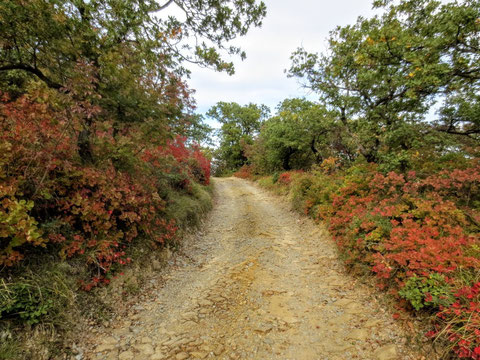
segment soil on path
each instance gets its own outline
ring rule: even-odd
[[[357,283],[343,271],[333,243],[322,229],[309,220],[289,211],[282,200],[240,178],[215,179],[217,203],[202,233],[185,246],[175,265],[161,274],[152,298],[134,306],[128,316],[92,333],[82,356],[87,359],[243,359],[365,359],[418,359],[408,350],[407,337],[392,319],[390,314],[379,306],[368,288]]]

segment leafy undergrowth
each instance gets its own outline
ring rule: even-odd
[[[348,169],[339,169],[334,159],[327,159],[321,166],[310,172],[287,172],[257,179],[261,185],[289,195],[295,208],[316,220],[327,224],[347,266],[354,271],[375,274],[379,287],[392,294],[403,309],[432,319],[432,329],[426,335],[446,345],[448,351],[460,358],[480,359],[480,239],[479,235],[480,219],[480,163],[473,159],[463,166],[452,164],[445,169],[429,175],[422,175],[411,172],[405,175],[393,172],[383,173],[373,164],[359,161]],[[243,168],[240,173],[243,178],[252,177],[248,168]]]
[[[102,111],[88,102],[80,104],[68,95],[39,90],[31,95],[25,95],[12,100],[3,95],[0,107],[0,337],[4,342],[0,350],[0,358],[28,358],[21,345],[15,342],[15,337],[27,329],[51,328],[58,332],[66,331],[75,321],[71,314],[79,314],[73,308],[82,308],[81,302],[92,302],[96,295],[87,295],[105,286],[121,275],[126,266],[166,247],[175,247],[185,228],[196,225],[212,204],[209,190],[210,162],[196,145],[186,145],[186,138],[179,135],[168,137],[161,142],[149,137],[150,133],[139,127],[118,125],[108,120],[98,121],[88,129],[89,143],[82,140],[85,135],[85,118],[102,116]],[[50,347],[58,349],[58,335]]]

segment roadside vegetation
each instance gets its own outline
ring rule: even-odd
[[[0,359],[48,359],[64,354],[69,337],[82,315],[100,321],[107,317],[110,292],[103,291],[132,267],[139,273],[165,248],[175,248],[186,228],[196,225],[211,206],[210,177],[210,157],[203,147],[210,129],[195,112],[195,103],[186,81],[189,73],[184,64],[188,62],[233,74],[233,64],[223,60],[226,54],[245,56],[241,49],[231,45],[230,41],[246,33],[250,27],[260,26],[265,10],[264,3],[251,1],[201,2],[157,1],[7,0],[0,3]],[[137,278],[125,279],[121,292],[136,292],[139,287]],[[177,8],[178,18],[168,12],[173,8]]]
[[[480,359],[480,165],[479,161],[480,111],[480,4],[475,1],[444,2],[403,0],[373,2],[380,14],[371,18],[359,18],[355,24],[334,29],[328,40],[328,50],[320,55],[300,48],[293,53],[289,76],[295,77],[320,98],[317,102],[299,98],[286,99],[279,104],[273,117],[256,116],[253,134],[246,132],[242,122],[230,116],[234,129],[223,119],[220,131],[220,149],[217,154],[218,169],[237,169],[236,176],[256,180],[262,185],[288,195],[296,209],[327,225],[338,246],[347,267],[357,273],[374,275],[380,288],[392,295],[400,309],[430,320],[430,330],[425,335],[440,345],[444,357]],[[233,142],[240,151],[227,152]]]

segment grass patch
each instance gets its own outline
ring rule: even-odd
[[[112,268],[112,278],[109,286],[98,287],[87,293],[80,289],[80,280],[87,279],[93,275],[83,259],[75,258],[64,261],[57,255],[40,251],[29,256],[28,260],[14,268],[4,269],[0,274],[0,360],[21,359],[48,359],[70,355],[68,347],[84,329],[86,323],[99,323],[111,320],[127,298],[140,294],[149,274],[165,264],[171,253],[169,247],[176,248],[178,244],[167,244],[164,249],[147,238],[138,237],[128,245],[125,251],[132,261],[130,265]],[[168,201],[166,216],[175,220],[180,229],[176,242],[180,240],[187,230],[198,226],[205,215],[212,207],[212,186],[203,186],[193,183],[189,192],[178,191],[168,188]]]
[[[178,225],[179,224],[181,229],[198,226],[205,213],[206,213],[212,208],[211,191],[197,184],[192,184],[192,194],[175,194],[175,196],[170,196],[170,201],[167,212],[168,216],[174,219]]]
[[[61,261],[50,261],[42,263],[39,261],[34,264],[23,265],[8,277],[0,278],[0,359],[44,359],[51,358],[60,354],[61,344],[72,336],[71,332],[80,315],[77,292],[78,288],[78,283],[76,279],[78,272],[72,265]],[[60,332],[63,336],[57,336]]]
[[[10,334],[4,330],[0,335],[0,360],[16,360],[21,358],[22,354],[21,350],[18,345],[19,344],[10,338],[11,334]]]

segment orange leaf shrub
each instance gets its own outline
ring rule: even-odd
[[[244,179],[252,179],[253,177],[253,167],[249,165],[243,165],[240,169],[233,174],[236,177]]]
[[[291,177],[291,173],[287,172],[283,172],[285,173],[280,174],[278,178],[278,183],[284,185],[288,185],[290,184],[292,180]]]
[[[347,264],[353,268],[367,268],[377,276],[380,287],[389,289],[418,310],[425,307],[438,314],[439,325],[452,343],[453,350],[461,357],[479,359],[480,348],[478,328],[480,306],[478,277],[480,266],[480,238],[479,234],[480,204],[480,165],[477,160],[472,160],[469,167],[462,169],[445,170],[424,178],[419,177],[413,171],[405,175],[392,172],[385,174],[379,172],[374,164],[357,164],[345,171],[333,171],[321,168],[312,173],[299,176],[292,181],[288,173],[281,174],[277,183],[284,185],[290,184],[295,206],[316,219],[327,221],[330,232],[341,250]]]
[[[210,164],[197,146],[190,148],[185,145],[185,138],[177,137],[163,146],[148,146],[136,143],[131,134],[122,134],[122,144],[113,136],[112,131],[93,126],[92,133],[96,134],[92,148],[102,161],[86,162],[81,158],[79,141],[86,117],[101,111],[86,104],[80,106],[75,102],[58,105],[45,94],[39,94],[33,102],[26,95],[10,102],[5,96],[0,107],[0,266],[13,266],[40,247],[45,247],[65,258],[79,257],[98,274],[89,282],[84,283],[84,288],[88,290],[102,282],[108,282],[108,274],[113,267],[131,262],[125,250],[139,237],[150,239],[152,244],[163,245],[175,237],[177,227],[173,220],[166,218],[167,202],[162,196],[167,185],[188,192],[191,180],[208,185],[210,177]],[[132,165],[126,168],[115,154],[117,148],[121,148],[122,154]],[[127,142],[132,147],[125,151]],[[109,129],[108,123],[104,123],[105,129]]]

